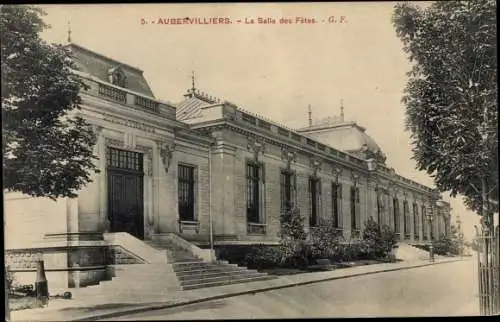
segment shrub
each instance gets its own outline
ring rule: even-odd
[[[225,260],[230,262],[232,264],[245,265],[245,258],[247,254],[255,252],[256,249],[260,247],[267,247],[264,245],[229,245],[227,246],[220,246],[215,248],[216,253],[216,257],[221,260]]]
[[[281,227],[280,234],[282,239],[305,240],[307,236],[304,230],[304,222],[305,218],[300,214],[300,210],[297,208],[290,208],[282,213],[280,217],[280,229]]]
[[[320,226],[315,228],[316,229],[311,230],[311,250],[313,258],[327,258],[329,259],[335,256],[335,252],[339,243],[339,232],[336,228],[332,220],[328,219],[323,221]]]
[[[370,259],[375,258],[379,258],[384,257],[386,253],[384,245],[384,237],[379,225],[379,224],[374,221],[371,216],[365,224],[365,228],[362,235],[363,239],[362,239],[361,243],[364,248],[364,251]]]
[[[359,242],[353,242],[355,243],[351,243],[343,245],[342,256],[341,261],[357,261],[355,260],[363,259],[363,255],[362,244]]]
[[[310,242],[306,241],[307,236],[304,230],[304,222],[305,218],[300,214],[300,210],[297,208],[289,208],[288,210],[281,214],[280,218],[281,230],[281,239],[280,243],[281,259],[281,265],[285,267],[291,267],[300,268],[308,265],[311,263],[312,259],[313,248]]]
[[[245,265],[249,268],[255,269],[259,269],[272,268],[281,266],[282,259],[282,255],[279,247],[267,246],[255,248],[250,252],[246,254],[245,259]]]
[[[432,242],[434,253],[438,255],[449,255],[447,254],[455,255],[459,254],[459,246],[457,242],[453,240],[450,237],[443,235],[437,240],[433,240]]]
[[[392,250],[396,247],[399,239],[395,232],[394,233],[393,229],[386,225],[384,225],[381,231],[383,247],[383,249],[385,257],[386,257],[391,254]]]

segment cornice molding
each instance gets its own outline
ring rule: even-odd
[[[164,130],[170,131],[175,128],[188,129],[188,125],[175,119],[169,118],[164,114],[160,114],[141,109],[128,105],[124,105],[117,102],[107,100],[88,94],[81,94],[82,96],[81,110],[84,115],[86,111],[102,115],[109,118],[120,119],[123,121],[141,119],[142,123],[148,126],[155,127],[160,130],[166,131]]]
[[[366,167],[360,167],[360,165],[332,155],[323,153],[320,151],[314,151],[308,146],[299,142],[291,142],[288,139],[285,143],[279,139],[270,138],[267,134],[256,133],[252,130],[246,128],[242,128],[241,124],[237,124],[218,120],[213,125],[206,122],[204,127],[193,127],[196,129],[203,129],[215,131],[219,130],[228,129],[242,135],[247,137],[251,136],[259,138],[266,143],[272,144],[280,148],[286,148],[291,150],[300,151],[300,153],[309,157],[314,157],[323,159],[329,162],[341,165],[348,168],[354,168],[358,171],[363,173],[368,171]]]

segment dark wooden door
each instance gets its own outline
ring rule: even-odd
[[[109,153],[107,174],[108,180],[108,217],[110,221],[110,232],[126,232],[140,239],[144,239],[143,194],[142,154],[138,153],[114,149],[111,150],[111,157]]]

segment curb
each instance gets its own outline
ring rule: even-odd
[[[156,305],[149,305],[120,311],[87,316],[87,317],[71,319],[66,321],[94,321],[109,318],[138,313],[182,306],[210,301],[243,295],[260,293],[273,290],[312,284],[327,281],[370,275],[387,272],[404,270],[454,262],[461,261],[464,259],[457,259],[448,261],[428,263],[405,267],[392,268],[362,273],[357,273],[341,276],[331,277],[310,281],[300,282],[257,289],[255,290],[249,290],[234,292],[202,298],[200,299],[187,300],[177,303],[167,303]]]

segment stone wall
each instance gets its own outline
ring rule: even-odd
[[[43,239],[45,233],[50,232],[67,232],[67,215],[68,199],[64,198],[54,201],[48,198],[33,198],[29,196],[18,193],[6,193],[4,199],[5,249],[26,248],[37,246]]]

